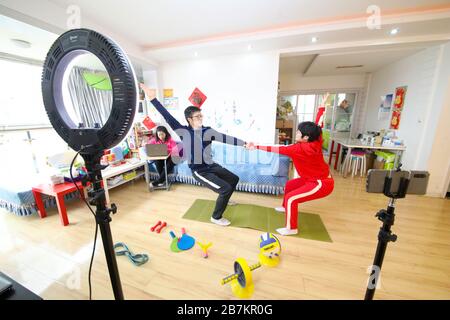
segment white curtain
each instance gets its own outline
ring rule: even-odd
[[[74,110],[80,122],[84,124],[88,128],[93,128],[95,123],[99,123],[101,128],[103,126],[109,117],[112,106],[112,91],[108,90],[101,90],[94,88],[87,83],[83,76],[83,72],[95,73],[95,71],[84,68],[74,67],[72,70],[68,81],[69,91]]]

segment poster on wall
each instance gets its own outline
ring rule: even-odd
[[[174,110],[178,109],[179,104],[178,101],[179,101],[178,97],[172,97],[168,98],[164,98],[163,100],[163,104],[166,109],[170,110]]]
[[[189,98],[189,100],[192,104],[194,106],[201,108],[201,107],[206,100],[207,98],[207,96],[201,92],[198,88],[195,88],[193,92]]]
[[[392,94],[387,94],[389,95],[381,96],[381,103],[379,107],[378,118],[378,120],[385,120],[389,119],[389,115],[391,111],[392,102],[393,96]]]
[[[173,89],[163,89],[163,94],[164,98],[172,98],[173,96]]]
[[[407,88],[407,86],[402,86],[404,87],[400,87],[396,88],[395,94],[395,98],[393,104],[391,121],[390,122],[390,129],[392,129],[397,130],[399,127],[401,118],[401,114],[403,110],[404,104]]]

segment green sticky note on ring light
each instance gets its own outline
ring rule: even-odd
[[[83,72],[82,74],[84,79],[89,86],[96,89],[100,90],[111,91],[112,89],[112,85],[109,77],[108,74],[104,73],[99,73]]]

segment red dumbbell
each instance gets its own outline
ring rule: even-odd
[[[164,223],[155,231],[158,233],[160,233],[164,227],[165,228],[167,225],[167,223],[166,222],[162,222]]]
[[[162,222],[161,221],[157,221],[159,222],[151,228],[150,229],[152,232],[155,231],[156,228],[160,225],[161,225]]]

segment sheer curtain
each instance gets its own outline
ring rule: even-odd
[[[84,68],[74,67],[72,70],[68,80],[69,94],[79,123],[83,123],[87,128],[93,128],[95,123],[99,123],[102,127],[109,117],[112,105],[112,90],[101,90],[93,87],[87,83],[83,75],[85,72],[96,73],[96,71]]]

